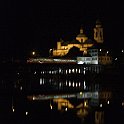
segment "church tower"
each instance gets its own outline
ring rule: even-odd
[[[94,40],[98,41],[96,42],[99,43],[103,43],[104,39],[103,41],[103,29],[100,21],[98,19],[96,22],[96,25],[94,29]]]
[[[82,26],[80,29],[80,34],[77,35],[76,40],[77,40],[81,43],[84,43],[88,38],[84,33]]]

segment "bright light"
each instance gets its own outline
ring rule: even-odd
[[[111,102],[107,101],[107,105],[108,104]]]
[[[82,93],[84,92],[80,92],[80,95],[84,94]]]
[[[78,61],[78,64],[84,64],[84,62],[82,61]]]
[[[84,102],[84,107],[88,106],[87,105],[87,101]]]
[[[15,112],[14,106],[12,106],[12,111]]]
[[[71,82],[69,80],[69,88],[71,86]]]
[[[74,81],[72,85],[74,88],[75,84]]]
[[[27,110],[25,114],[28,115],[28,114]]]
[[[66,111],[69,109],[66,107],[65,110]]]
[[[124,106],[124,102],[122,102],[122,106]]]
[[[100,104],[100,107],[102,107],[102,104]]]
[[[22,88],[24,87],[20,86],[20,90],[24,89]]]
[[[50,105],[51,111],[53,109],[52,105]]]
[[[34,51],[33,50],[32,55],[35,55],[37,53]]]
[[[32,99],[35,100],[35,96],[34,95]]]
[[[76,88],[78,86],[77,82],[76,84]]]
[[[79,81],[79,86],[80,88],[81,84]]]
[[[86,89],[86,84],[84,79],[84,89]]]
[[[15,112],[15,109],[13,107],[12,111]]]

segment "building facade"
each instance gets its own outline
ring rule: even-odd
[[[79,55],[81,56],[77,56],[77,60],[76,58],[78,64],[105,64],[103,65],[107,64],[111,64],[112,62],[112,57],[110,55],[108,50],[103,49],[102,45],[103,45],[104,40],[103,35],[103,28],[101,22],[98,20],[97,19],[95,26],[93,30],[94,30],[94,38],[93,40],[88,38],[85,34],[83,29],[81,26],[80,31],[80,32],[76,37],[74,40],[70,41],[65,41],[61,39],[57,42],[57,48],[50,49],[50,56],[55,57],[62,57],[67,56],[70,50],[75,47],[76,48],[78,48],[81,54]]]

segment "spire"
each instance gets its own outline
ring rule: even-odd
[[[101,27],[102,25],[100,20],[98,18],[96,21],[96,27]]]
[[[80,34],[83,34],[83,27],[81,26],[80,30]]]

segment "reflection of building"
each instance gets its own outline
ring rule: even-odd
[[[85,64],[81,65],[77,64],[37,64],[39,65],[34,64],[30,65],[29,63],[30,70],[29,75],[30,73],[30,85],[29,90],[33,91],[33,89],[35,93],[35,91],[52,92],[76,92],[82,90],[88,90],[86,91],[93,90],[94,91],[98,90],[99,87],[97,83],[99,83],[95,77],[100,74],[103,70],[103,66],[99,65],[89,65]]]
[[[29,76],[30,80],[27,88],[26,90],[30,93],[28,94],[33,94],[32,101],[37,100],[50,99],[51,102],[55,101],[55,103],[52,105],[50,102],[50,107],[53,111],[54,107],[54,104],[57,103],[57,106],[58,110],[62,110],[66,111],[70,109],[71,108],[79,110],[76,114],[82,117],[82,116],[87,115],[87,110],[91,107],[97,107],[101,109],[110,103],[111,103],[112,94],[110,90],[103,86],[108,79],[105,80],[105,76],[103,74],[105,70],[106,69],[104,68],[109,66],[104,66],[112,63],[112,59],[110,53],[110,51],[106,50],[103,46],[103,29],[101,23],[98,21],[96,21],[96,25],[94,29],[94,39],[92,40],[87,37],[84,33],[83,29],[81,26],[80,32],[76,37],[74,40],[67,42],[66,40],[66,42],[61,39],[61,40],[57,42],[57,48],[55,49],[50,49],[49,52],[49,57],[47,58],[36,58],[38,57],[28,59],[27,62],[29,66]],[[95,119],[96,123],[103,122],[103,121],[104,116],[102,119],[103,114],[99,113],[96,111],[95,115]],[[93,93],[98,93],[98,97],[92,97],[90,96],[94,96]],[[73,97],[75,98],[69,98],[69,96]],[[74,101],[74,104],[71,103],[71,99],[73,103]],[[81,93],[77,95],[74,95],[78,93]],[[77,103],[75,102],[79,102],[79,104]],[[32,64],[29,63],[34,63]],[[41,94],[39,95],[36,94]],[[84,97],[81,96],[86,96]],[[74,106],[79,106],[77,107]]]

